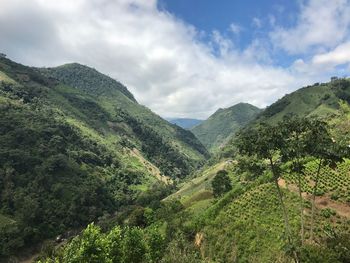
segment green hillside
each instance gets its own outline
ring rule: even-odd
[[[49,69],[39,69],[23,66],[5,58],[0,58],[0,230],[0,256],[9,255],[21,248],[65,232],[69,229],[77,229],[100,217],[113,217],[114,212],[122,207],[134,204],[142,194],[165,182],[169,183],[173,179],[184,178],[203,163],[208,156],[206,149],[191,133],[162,119],[145,107],[138,104],[128,90],[119,83],[92,69],[78,64],[71,64]]]
[[[191,129],[191,130],[195,135],[210,151],[215,152],[221,147],[241,128],[254,119],[261,110],[254,106],[246,103],[241,103],[225,109],[219,109],[205,121]]]
[[[328,83],[316,84],[302,88],[290,94],[286,95],[268,107],[258,116],[257,121],[266,121],[272,123],[279,121],[285,116],[292,114],[302,117],[308,117],[317,116],[328,117],[334,115],[339,107],[339,100],[350,102],[350,79],[336,79]]]

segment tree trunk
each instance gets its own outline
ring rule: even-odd
[[[303,205],[303,201],[301,185],[301,175],[299,172],[298,176],[298,180],[299,196],[300,214],[301,232],[301,243],[303,246],[304,242],[304,216],[303,209],[304,211]]]
[[[317,172],[315,180],[315,184],[313,189],[312,202],[311,222],[310,231],[310,239],[313,240],[314,232],[314,224],[315,206],[315,202],[317,191],[318,184],[319,178],[320,173],[322,165],[322,158],[320,158]]]
[[[270,159],[270,163],[272,174],[273,172],[274,181],[278,194],[278,196],[282,210],[283,214],[285,227],[287,239],[289,244],[293,247],[291,235],[290,224],[289,225],[288,213],[285,205],[283,200],[283,196],[282,192],[278,183],[279,175],[276,171],[271,157]],[[299,263],[298,257],[296,252],[294,248],[293,249],[293,258],[295,262],[295,263]]]

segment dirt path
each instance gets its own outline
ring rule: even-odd
[[[350,205],[346,203],[343,203],[332,200],[328,194],[321,196],[316,196],[315,203],[316,208],[320,209],[329,208],[330,208],[336,211],[338,215],[350,219]],[[282,188],[286,188],[291,191],[297,193],[298,189],[296,185],[291,184],[287,184],[284,179],[280,179],[278,183]],[[310,201],[312,199],[312,195],[304,192],[302,195],[304,198]]]

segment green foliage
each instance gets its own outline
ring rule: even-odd
[[[133,262],[137,263],[146,262],[152,263],[159,262],[163,255],[165,247],[165,239],[157,227],[153,226],[145,230],[137,227],[126,227],[122,228],[118,226],[114,227],[109,233],[102,233],[100,227],[96,226],[92,223],[83,231],[81,235],[74,238],[67,244],[63,247],[59,249],[50,256],[39,261],[39,263],[49,262],[70,263],[80,263],[84,262],[91,263],[95,262],[102,263],[110,263],[114,262],[127,263]]]
[[[336,214],[337,213],[333,210],[329,208],[324,208],[326,209],[322,209],[320,213],[322,216],[326,218],[330,218],[331,216],[335,216]]]
[[[231,180],[228,175],[228,172],[224,170],[220,170],[220,172],[219,170],[214,178],[213,177],[212,183],[213,193],[215,197],[218,197],[231,190],[232,189]]]
[[[122,262],[133,262],[138,263],[143,262],[145,261],[146,249],[146,245],[144,241],[143,235],[143,231],[141,229],[137,228],[126,228],[124,233],[123,244],[123,255]]]
[[[253,157],[249,157],[245,156],[237,155],[236,159],[237,161],[237,165],[235,168],[236,173],[241,174],[243,174],[247,180],[254,180],[256,179],[263,174],[266,169],[266,164],[263,160]]]
[[[109,260],[108,249],[109,249],[107,240],[103,236],[99,227],[94,226],[94,224],[90,224],[82,233],[81,237],[75,237],[69,244],[65,249],[64,254],[63,252],[62,262],[73,263],[77,263],[84,262],[91,263],[112,262]]]
[[[327,238],[326,243],[327,247],[332,250],[333,250],[335,254],[340,262],[349,262],[350,256],[350,235],[349,231],[347,232],[341,231],[340,233],[336,233],[332,236]]]
[[[305,245],[302,249],[300,254],[300,258],[301,262],[310,263],[315,263],[313,262],[322,263],[338,263],[343,262],[338,259],[338,255],[332,250],[326,247],[319,246],[315,245]]]
[[[96,70],[76,63],[71,64],[67,64],[54,68],[48,68],[40,69],[41,72],[49,77],[53,77],[60,80],[64,84],[77,88],[96,95],[109,94],[118,91],[134,102],[137,102],[133,96],[124,85],[105,75],[100,73]]]

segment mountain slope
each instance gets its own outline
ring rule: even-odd
[[[271,182],[271,170],[260,169],[268,162],[252,158],[240,157],[236,155],[236,160],[228,159],[212,165],[201,171],[199,176],[186,183],[175,193],[167,197],[166,201],[180,202],[183,206],[183,217],[177,227],[183,227],[187,233],[191,233],[192,240],[200,254],[202,262],[294,262],[286,250],[286,244],[284,240],[284,222],[276,188]],[[305,171],[301,180],[304,209],[306,242],[302,245],[298,239],[300,232],[300,208],[298,202],[298,180],[296,174],[292,173],[283,165],[281,171],[282,177],[278,182],[283,192],[283,199],[288,212],[290,227],[297,244],[300,248],[299,252],[300,262],[348,262],[349,258],[350,216],[349,204],[350,196],[350,160],[346,159],[342,162],[330,166],[326,165],[320,169],[318,191],[315,201],[315,220],[311,219],[311,203],[319,161],[309,158],[305,165]],[[332,137],[338,140],[342,138],[349,144],[350,104],[344,103],[329,116],[323,115],[330,124]],[[212,181],[219,170],[226,170],[231,180],[232,190],[217,199],[213,195]],[[315,224],[315,241],[310,240],[310,230],[313,223]],[[177,211],[176,216],[180,218],[181,213]]]
[[[349,103],[350,101],[350,79],[336,79],[328,83],[316,84],[302,88],[290,94],[286,95],[265,109],[258,117],[255,121],[266,121],[270,123],[275,123],[281,120],[285,116],[292,114],[301,117],[306,117],[319,116],[328,117],[334,115],[339,108],[339,101],[343,100]]]
[[[164,174],[175,177],[187,175],[196,165],[208,157],[208,153],[198,140],[189,132],[167,122],[147,108],[137,103],[124,87],[118,82],[88,67],[74,63],[54,68],[40,70],[47,76],[55,78],[71,87],[76,87],[79,92],[83,91],[92,97],[100,112],[96,119],[103,121],[101,126],[96,125],[97,129],[102,129],[104,133],[122,136],[122,142],[129,141],[137,148],[148,158],[158,166]],[[58,91],[72,103],[77,105],[80,109],[84,109],[84,105],[80,105],[80,96],[70,89],[66,93],[65,86]],[[96,78],[103,80],[101,86],[95,87]],[[164,148],[169,150],[166,153],[161,151]],[[90,115],[87,121],[91,121]],[[167,160],[163,162],[164,157]]]
[[[77,228],[102,216],[110,216],[122,206],[133,204],[140,194],[161,181],[185,177],[205,161],[208,154],[203,145],[189,132],[167,122],[145,107],[138,104],[127,90],[117,82],[87,67],[76,64],[72,64],[50,69],[39,69],[23,66],[5,58],[0,58],[0,228],[0,255],[9,255],[23,247],[64,232],[68,229]]]
[[[169,122],[177,125],[185,129],[189,129],[193,128],[193,127],[198,125],[204,121],[202,120],[197,119],[181,118],[170,118],[166,120],[170,121]]]
[[[235,132],[255,118],[261,110],[255,106],[245,103],[240,103],[225,109],[220,109],[217,111],[206,120],[202,123],[191,129],[191,130],[200,141],[211,151],[216,151],[219,147],[223,145],[233,136]]]

